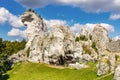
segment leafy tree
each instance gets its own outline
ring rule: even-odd
[[[2,38],[0,38],[0,75],[1,77],[3,73],[4,73],[11,68],[11,63],[8,59],[9,56],[16,53],[21,50],[25,48],[26,41],[24,38],[23,40],[19,42],[20,41],[13,41],[13,42],[6,40],[4,42]]]

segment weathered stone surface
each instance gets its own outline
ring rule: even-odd
[[[99,76],[100,76],[104,74],[107,74],[109,71],[109,66],[106,62],[102,62],[97,65],[97,71],[98,69],[97,74]]]
[[[77,69],[88,68],[89,66],[85,64],[82,64],[76,63],[74,64],[69,64],[68,67],[75,69]]]
[[[106,29],[100,25],[96,25],[92,33],[92,41],[95,42],[97,50],[98,50],[98,54],[100,55],[104,54],[103,55],[105,54],[103,52],[107,49],[107,45],[109,41],[108,37],[108,33]]]
[[[113,52],[112,55],[111,53],[109,57],[110,67],[110,71],[113,72],[114,72],[116,64],[116,60],[115,55]]]
[[[110,52],[120,52],[120,40],[116,40],[118,41],[112,41],[108,43],[107,48]]]
[[[82,60],[82,53],[83,49],[81,43],[77,42],[75,42],[74,52],[73,55],[74,53],[74,57],[78,63],[79,62]]]
[[[109,71],[109,61],[108,54],[104,51],[106,51],[108,42],[109,42],[108,33],[106,29],[100,25],[96,25],[92,33],[92,40],[94,43],[96,50],[98,54],[98,62],[97,71],[97,75],[99,75],[99,76],[103,74],[107,74]]]
[[[42,48],[44,47],[41,46],[43,41],[43,37],[47,34],[45,33],[47,29],[47,28],[42,18],[32,11],[27,11],[22,15],[21,19],[23,23],[27,28],[26,30],[26,34],[28,39],[28,42],[27,42],[25,50],[27,51],[29,47],[30,49],[30,51],[28,56],[28,60],[32,62],[43,62],[42,53],[43,55],[43,49]]]
[[[13,64],[19,62],[25,61],[26,59],[26,55],[25,57],[26,51],[24,50],[19,51],[17,54],[14,54],[8,58],[10,59],[8,60],[12,60],[11,61]]]
[[[114,80],[120,80],[120,63],[119,63],[116,68],[115,71],[114,76]]]
[[[34,38],[38,36],[43,37],[45,34],[45,30],[46,32],[47,28],[45,24],[46,23],[44,23],[42,18],[32,11],[26,11],[21,17],[21,19],[23,23],[27,28],[26,30],[26,34],[28,39],[28,41],[26,45],[26,49],[30,47]]]

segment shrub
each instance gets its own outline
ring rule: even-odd
[[[29,47],[26,52],[27,53],[27,57],[29,57],[30,49]]]
[[[80,40],[79,36],[78,38],[77,36],[75,39],[76,42]]]
[[[89,39],[87,38],[83,35],[81,35],[80,38],[80,40],[85,41],[87,41]]]
[[[93,42],[91,47],[97,52],[96,44],[97,43]]]

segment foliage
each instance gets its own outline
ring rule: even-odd
[[[0,76],[2,76],[2,74],[6,72],[6,71],[11,69],[11,64],[9,60],[7,59],[5,58],[7,57],[2,57],[4,58],[0,58]]]
[[[89,38],[91,41],[92,39],[92,35],[90,33]]]
[[[96,43],[94,41],[91,46],[97,53]]]
[[[81,35],[80,38],[80,40],[85,41],[87,41],[89,39],[84,36],[86,35]]]
[[[112,42],[112,38],[109,38],[109,42]]]
[[[29,47],[26,52],[27,53],[27,57],[29,57],[30,49]]]
[[[79,36],[78,38],[77,36],[75,39],[76,42],[80,40]]]
[[[10,61],[8,59],[9,56],[15,53],[16,53],[21,50],[25,48],[26,41],[24,38],[23,40],[19,42],[20,41],[11,41],[5,40],[4,42],[2,38],[0,38],[0,76],[2,76],[2,74],[3,74],[8,70],[10,69],[11,65]]]
[[[85,35],[80,35],[80,37],[76,37],[75,40],[76,42],[80,40],[84,41],[88,41],[88,37],[87,39]]]

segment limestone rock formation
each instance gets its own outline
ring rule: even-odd
[[[107,48],[109,51],[114,52],[120,52],[120,40],[116,40],[118,41],[112,41],[108,43]]]
[[[105,74],[109,72],[109,67],[108,60],[109,62],[108,54],[104,51],[106,51],[108,42],[109,42],[108,33],[106,29],[100,25],[96,25],[92,33],[92,40],[94,44],[95,42],[95,48],[97,49],[98,57],[98,64],[97,68],[98,70],[97,75],[100,75]]]
[[[98,55],[96,51],[96,49],[97,49],[95,44],[92,43],[94,43],[92,39],[92,33],[90,32],[89,31],[86,27],[83,27],[80,32],[76,37],[76,39],[78,39],[78,41],[76,41],[76,43],[82,45],[79,47],[82,47],[82,50],[80,51],[82,56],[81,55],[81,59],[84,63],[84,61],[93,61],[93,62],[97,60]]]
[[[92,33],[92,39],[94,43],[95,41],[96,48],[99,50],[97,50],[99,55],[104,55],[104,53],[103,53],[106,49],[107,48],[107,44],[109,41],[108,37],[108,33],[106,29],[100,25],[96,25]]]
[[[54,26],[50,31],[48,34],[48,37],[47,35],[46,40],[47,40],[49,41],[44,41],[44,44],[42,45],[47,44],[46,48],[45,46],[46,51],[45,49],[45,55],[43,56],[47,56],[51,59],[50,60],[49,62],[55,64],[63,64],[67,61],[64,60],[67,58],[67,54],[69,53],[73,53],[72,52],[74,48],[74,34],[70,29],[69,27],[63,26]],[[46,60],[45,58],[44,60]]]
[[[28,38],[28,42],[27,42],[25,50],[26,50],[30,49],[28,57],[28,60],[32,62],[42,62],[50,64],[65,64],[65,63],[67,64],[71,62],[75,62],[74,55],[73,57],[74,43],[74,34],[70,29],[69,27],[60,25],[61,26],[52,26],[51,30],[48,32],[46,32],[47,29],[45,24],[44,23],[43,19],[39,16],[33,11],[29,10],[30,11],[25,12],[22,16],[21,18],[24,25],[28,27],[27,28],[26,33]]]
[[[116,57],[114,53],[113,53],[109,55],[109,59],[110,67],[110,72],[114,72],[116,64],[116,58],[114,57]]]
[[[120,80],[120,64],[118,64],[115,70],[114,76],[114,80]]]
[[[21,61],[25,61],[27,60],[31,62],[35,62],[39,63],[40,62],[49,64],[60,65],[64,65],[72,68],[79,69],[83,68],[87,68],[86,62],[90,62],[88,61],[94,62],[98,62],[97,67],[97,74],[98,76],[109,73],[109,72],[113,72],[115,71],[114,79],[117,80],[119,80],[120,78],[120,65],[118,64],[120,61],[120,54],[118,53],[114,53],[114,51],[119,52],[120,41],[119,40],[115,42],[109,42],[108,33],[106,29],[102,26],[100,25],[96,25],[93,30],[93,31],[90,32],[86,27],[83,27],[80,32],[76,37],[73,32],[73,31],[70,30],[70,27],[61,25],[52,26],[50,30],[48,31],[47,32],[47,27],[44,22],[43,19],[32,10],[28,10],[22,15],[21,19],[23,23],[27,28],[26,30],[26,34],[28,39],[28,41],[24,50],[22,50],[16,54],[10,57],[10,58],[13,62],[14,63]],[[116,48],[117,46],[117,50]],[[117,69],[116,67],[117,65]]]
[[[42,62],[43,60],[42,61],[42,56],[43,52],[42,47],[41,45],[43,41],[42,41],[44,36],[45,36],[46,33],[45,33],[47,30],[47,28],[42,18],[33,11],[31,10],[29,10],[25,12],[21,17],[21,19],[23,23],[27,28],[26,30],[26,34],[28,39],[28,42],[27,42],[25,50],[27,51],[30,47],[30,50],[28,54],[30,55],[28,55],[29,59],[27,60],[34,62]]]
[[[8,58],[10,59],[8,60],[12,60],[11,61],[13,64],[19,62],[25,61],[26,60],[25,53],[26,53],[25,50],[22,50],[20,51],[16,54],[14,54]]]
[[[25,12],[21,17],[21,19],[23,23],[27,28],[26,30],[26,34],[28,39],[28,41],[26,45],[26,48],[30,47],[34,38],[38,36],[41,37],[43,37],[45,34],[45,30],[46,32],[47,28],[44,22],[43,23],[43,19],[33,11],[31,10],[29,10]]]

